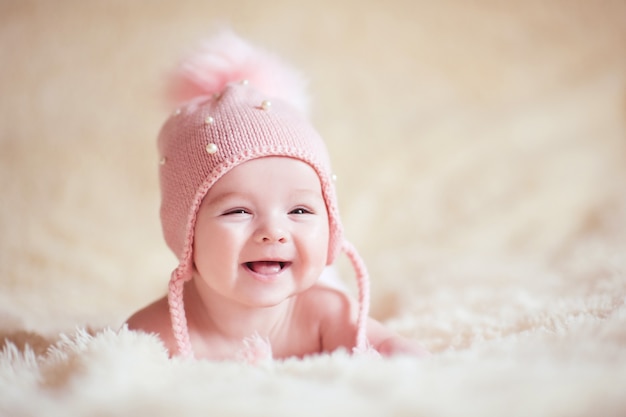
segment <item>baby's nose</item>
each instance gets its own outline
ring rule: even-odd
[[[285,229],[278,220],[274,219],[268,219],[261,224],[257,230],[255,240],[260,243],[286,243],[288,240],[288,235]]]

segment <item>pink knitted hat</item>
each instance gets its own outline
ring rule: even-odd
[[[184,283],[192,277],[194,231],[197,212],[206,192],[228,171],[249,160],[269,156],[283,156],[298,159],[310,165],[318,175],[327,208],[330,234],[329,239],[327,265],[332,264],[341,249],[347,254],[356,271],[359,293],[358,329],[354,352],[363,352],[367,350],[366,325],[369,307],[369,282],[364,264],[355,250],[343,237],[328,153],[324,142],[305,117],[307,103],[303,78],[274,57],[248,44],[230,32],[223,32],[205,44],[199,52],[183,62],[173,80],[172,91],[174,98],[180,105],[162,127],[158,140],[158,150],[160,155],[161,221],[166,243],[178,258],[179,264],[171,275],[168,298],[174,335],[180,356],[193,356],[184,309],[183,292]]]

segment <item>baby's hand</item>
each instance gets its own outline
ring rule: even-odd
[[[384,356],[403,355],[407,355],[421,357],[426,357],[431,355],[430,352],[418,343],[414,341],[398,336],[392,336],[379,343],[376,349],[380,354]]]

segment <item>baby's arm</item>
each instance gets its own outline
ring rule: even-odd
[[[315,291],[317,300],[315,306],[324,306],[323,310],[324,314],[320,324],[320,328],[322,347],[324,351],[332,351],[342,347],[349,349],[354,346],[357,331],[356,320],[356,310],[354,302],[345,292],[329,289]],[[392,331],[374,319],[369,318],[367,325],[367,335],[369,342],[374,349],[384,356],[390,356],[398,354],[421,356],[429,355],[428,351],[415,341],[403,337]]]
[[[415,341],[401,336],[387,328],[379,322],[371,318],[368,320],[367,333],[368,339],[374,349],[384,356],[390,356],[398,354],[417,356],[421,357],[431,355],[425,348]]]

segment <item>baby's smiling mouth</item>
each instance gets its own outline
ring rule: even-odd
[[[276,274],[280,272],[285,268],[291,265],[291,262],[279,261],[255,261],[253,262],[247,262],[244,264],[247,269],[258,274],[265,275],[269,275]]]

